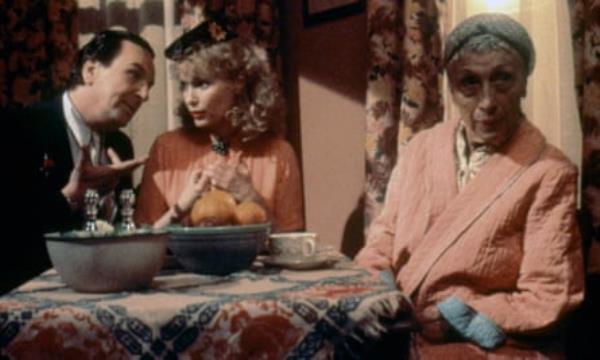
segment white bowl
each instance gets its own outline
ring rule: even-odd
[[[136,289],[149,285],[156,274],[162,266],[169,236],[166,232],[144,228],[131,231],[115,231],[108,233],[94,233],[79,231],[45,234],[46,246],[53,265],[64,282],[74,290],[82,292],[113,292]]]

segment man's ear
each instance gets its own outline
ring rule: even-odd
[[[88,60],[83,64],[82,69],[82,75],[83,83],[86,85],[92,85],[95,80],[98,69],[98,63],[95,61]]]

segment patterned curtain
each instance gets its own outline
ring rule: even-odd
[[[576,90],[583,137],[582,182],[582,205],[583,211],[589,218],[591,227],[589,233],[596,241],[600,241],[600,0],[570,0],[572,14],[573,40],[575,55],[575,72]],[[596,259],[596,266],[600,272],[600,259]]]
[[[19,107],[29,105],[56,95],[66,84],[77,49],[77,0],[21,0],[19,1],[0,1],[0,107],[12,106]]]
[[[442,100],[441,43],[438,8],[444,2],[427,0],[368,0],[367,5],[368,16],[369,62],[367,96],[365,222],[366,229],[370,222],[379,212],[384,199],[387,182],[396,160],[398,144],[408,141],[413,134],[442,120]]]

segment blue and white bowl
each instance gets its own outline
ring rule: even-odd
[[[270,232],[270,223],[238,226],[196,227],[171,226],[166,229],[170,234],[169,248],[173,253],[177,261],[187,270],[196,273],[214,275],[225,275],[250,268],[258,253],[264,246]]]

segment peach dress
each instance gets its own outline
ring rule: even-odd
[[[136,206],[135,219],[138,224],[152,224],[162,216],[169,208],[175,204],[191,173],[195,169],[222,160],[222,156],[213,151],[208,135],[195,133],[182,129],[178,129],[163,134],[157,138],[151,149],[149,157],[146,163]],[[290,144],[279,138],[269,137],[238,145],[232,144],[226,159],[240,155],[240,161],[248,168],[252,182],[256,190],[263,196],[272,215],[273,231],[287,231],[298,230],[304,228],[301,185],[298,163],[294,152]]]

